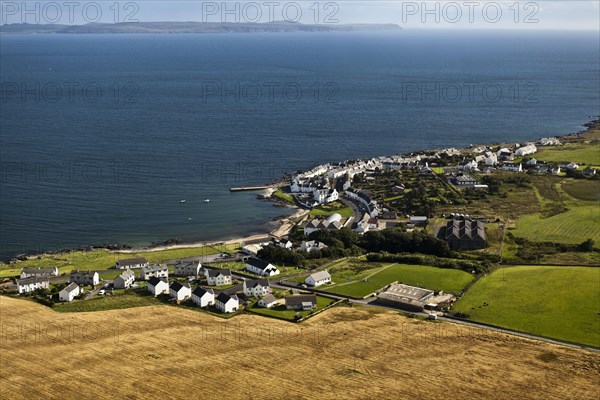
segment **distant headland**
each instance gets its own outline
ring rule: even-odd
[[[20,23],[0,25],[0,34],[112,34],[135,33],[246,33],[297,32],[329,32],[400,31],[401,27],[395,24],[304,24],[295,22],[279,21],[261,23],[198,22],[190,21],[188,22],[134,22],[112,23],[89,23],[82,25],[45,24],[36,24]]]

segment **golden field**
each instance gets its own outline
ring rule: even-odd
[[[537,399],[597,399],[600,395],[600,354],[449,323],[434,323],[405,318],[395,312],[365,308],[334,308],[303,323],[297,324],[256,316],[243,315],[227,320],[199,312],[166,306],[158,306],[87,313],[58,313],[32,302],[0,296],[1,339],[0,344],[0,399],[158,398],[261,399]]]

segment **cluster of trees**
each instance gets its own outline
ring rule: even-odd
[[[523,238],[514,238],[515,243],[518,244],[517,257],[524,261],[538,261],[545,255],[569,252],[600,252],[600,249],[595,248],[595,243],[591,238],[579,244],[571,244],[547,242],[532,242]]]
[[[443,257],[450,256],[450,250],[446,242],[430,235],[423,231],[406,232],[400,229],[396,229],[381,231],[373,231],[360,235],[346,227],[339,230],[321,230],[312,232],[307,239],[324,243],[327,248],[309,253],[303,253],[275,246],[268,246],[259,251],[258,256],[275,264],[304,265],[306,260],[325,258],[338,258],[362,255],[368,253],[384,252],[389,253],[418,253]]]

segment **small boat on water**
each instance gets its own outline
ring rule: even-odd
[[[180,200],[180,203],[185,203],[186,202],[185,198],[184,200]]]
[[[209,203],[210,201],[210,199],[205,199],[204,201],[205,203]]]

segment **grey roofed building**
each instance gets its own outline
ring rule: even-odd
[[[155,286],[162,281],[168,283],[167,279],[163,278],[153,277],[155,276],[149,278],[151,279],[148,280],[148,284],[154,286]]]
[[[446,224],[445,239],[450,247],[453,249],[478,249],[485,248],[487,244],[486,240],[485,227],[484,222],[480,220],[458,219],[453,219]]]
[[[72,292],[76,290],[79,287],[77,283],[73,282],[71,282],[64,288],[62,289],[66,292]]]
[[[402,284],[392,284],[384,291],[377,295],[377,302],[386,305],[412,311],[423,311],[426,301],[434,295],[433,291],[427,289],[410,286]]]
[[[229,276],[231,275],[231,270],[229,269],[206,269],[207,273],[209,277],[216,277],[220,275]]]
[[[264,286],[262,287],[268,286],[266,287],[270,286],[269,283],[268,279],[246,279],[245,281],[245,285],[250,288],[253,288],[259,286]]]
[[[330,273],[327,271],[319,271],[309,275],[316,281],[317,281],[325,279],[330,279],[331,277]]]
[[[307,295],[297,295],[287,296],[285,299],[285,304],[287,309],[302,310],[306,310],[311,309],[316,307],[317,303],[316,295],[312,294]]]
[[[247,264],[257,268],[263,270],[270,266],[271,265],[269,262],[262,260],[258,258],[253,257],[246,261]]]
[[[188,284],[183,284],[177,281],[174,281],[169,288],[177,292],[181,290],[183,287],[190,288],[192,287]]]
[[[30,277],[16,280],[18,286],[19,285],[25,285],[34,283],[38,283],[49,282],[49,279],[46,277],[42,277],[32,276],[34,277]]]

